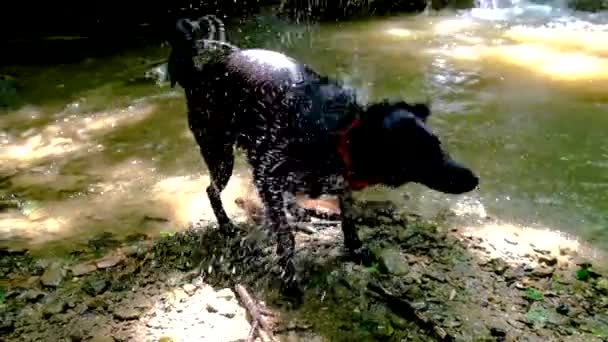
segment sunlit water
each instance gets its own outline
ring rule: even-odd
[[[240,42],[285,51],[325,73],[337,76],[358,88],[361,98],[373,101],[384,97],[431,101],[434,113],[430,122],[452,154],[479,172],[482,186],[466,196],[445,196],[411,184],[398,191],[370,190],[363,196],[393,199],[413,211],[431,215],[444,208],[474,216],[488,216],[518,225],[546,227],[574,234],[600,247],[608,246],[608,33],[608,15],[571,13],[549,6],[519,4],[499,9],[481,8],[466,12],[396,17],[350,23],[302,27],[289,26],[267,18],[251,23],[236,35]],[[125,235],[137,231],[147,233],[179,229],[198,219],[212,220],[204,190],[208,182],[198,151],[187,129],[184,100],[180,89],[128,82],[130,77],[144,73],[141,58],[155,59],[168,53],[165,48],[152,48],[111,58],[87,60],[79,64],[48,67],[8,67],[3,72],[11,73],[22,83],[19,108],[0,115],[0,176],[15,175],[0,185],[1,195],[15,194],[26,203],[20,210],[9,210],[0,214],[0,237],[3,245],[84,241],[103,230]],[[224,195],[229,212],[237,213],[234,198],[251,194],[243,161]],[[396,158],[407,153],[408,146],[392,146]]]

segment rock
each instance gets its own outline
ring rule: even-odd
[[[211,313],[217,313],[218,311],[218,309],[214,303],[206,303],[206,310]]]
[[[102,269],[113,267],[117,265],[123,261],[125,257],[124,254],[120,253],[114,253],[96,261],[95,263],[97,267],[97,268]]]
[[[67,308],[67,303],[63,300],[59,298],[58,298],[48,303],[50,304],[45,305],[43,309],[43,315],[47,318],[51,316],[65,312]]]
[[[594,286],[595,290],[596,290],[604,294],[608,294],[608,278],[599,278],[596,282],[595,280]]]
[[[70,270],[74,276],[81,276],[87,274],[88,274],[97,270],[97,266],[94,264],[89,262],[85,262],[72,266]]]
[[[133,308],[120,308],[113,311],[113,315],[116,319],[123,320],[131,320],[138,319],[141,315],[140,311]]]
[[[127,257],[131,257],[136,256],[141,253],[143,249],[137,244],[133,244],[135,245],[126,246],[122,248],[122,250]]]
[[[95,297],[94,297],[89,300],[88,300],[86,304],[88,308],[97,309],[101,309],[106,310],[109,306],[107,301],[103,297],[99,296]]]
[[[79,342],[83,340],[84,332],[79,330],[71,332],[69,338],[71,342]]]
[[[509,267],[504,260],[497,258],[490,260],[489,264],[492,268],[493,272],[498,275],[502,275],[506,272]]]
[[[0,312],[0,333],[7,334],[12,332],[15,328],[15,317],[7,312]]]
[[[1,107],[7,104],[13,103],[17,95],[17,91],[18,85],[16,80],[12,76],[2,74],[0,77],[0,107]]]
[[[34,303],[45,297],[46,294],[44,292],[37,290],[27,290],[22,296],[22,298],[26,300],[28,302]]]
[[[548,266],[554,266],[556,265],[558,261],[556,257],[540,257],[539,260],[540,263],[543,263],[547,265]]]
[[[195,285],[191,284],[186,284],[182,286],[183,290],[189,295],[192,296],[196,292],[197,288]]]
[[[497,327],[491,327],[490,330],[491,336],[498,338],[506,338],[507,332],[505,329]]]
[[[56,287],[60,285],[62,281],[65,276],[65,271],[60,263],[56,262],[52,262],[46,269],[40,279],[42,285],[50,287]]]
[[[102,293],[108,288],[109,284],[107,280],[103,279],[88,279],[83,285],[82,287],[85,292],[92,296],[96,296]]]
[[[567,0],[568,7],[581,11],[596,12],[608,9],[608,0]]]
[[[184,290],[180,289],[176,289],[172,291],[172,295],[175,303],[182,303],[187,301],[189,296]]]
[[[379,324],[374,328],[373,333],[375,337],[381,340],[385,340],[390,339],[390,337],[394,335],[394,329],[390,323],[390,322],[386,321]]]
[[[534,277],[540,278],[551,277],[555,271],[555,268],[541,267],[540,268],[534,269],[531,274]]]
[[[569,307],[567,304],[561,303],[563,304],[559,304],[556,308],[556,312],[560,313],[558,314],[567,315],[569,312]]]
[[[148,70],[144,74],[144,79],[148,80],[153,81],[159,86],[163,83],[169,81],[168,68],[168,63],[162,63],[162,64],[155,66]]]
[[[402,255],[400,251],[391,248],[387,248],[382,250],[379,254],[380,264],[381,271],[390,273],[396,275],[403,275],[408,273],[409,269],[409,264],[407,259]]]

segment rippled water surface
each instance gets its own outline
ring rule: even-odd
[[[498,9],[399,17],[340,24],[326,24],[312,27],[290,26],[265,17],[240,28],[242,32],[232,35],[242,43],[284,50],[325,73],[338,76],[357,88],[363,98],[374,100],[386,97],[431,101],[434,113],[430,122],[453,155],[477,169],[483,180],[479,190],[466,196],[445,196],[413,185],[388,193],[377,189],[365,195],[388,197],[422,213],[432,213],[444,207],[465,208],[472,214],[486,213],[493,217],[523,225],[537,225],[572,233],[601,247],[608,246],[608,31],[608,16],[573,14],[546,6],[532,5]],[[7,245],[46,243],[60,244],[73,238],[84,241],[102,230],[124,235],[138,230],[147,233],[184,228],[191,220],[212,219],[204,192],[207,181],[201,159],[186,126],[185,107],[181,90],[133,80],[145,71],[148,63],[167,54],[166,48],[152,47],[112,57],[90,58],[80,63],[42,67],[8,66],[0,70],[13,76],[20,86],[13,108],[0,115],[0,196],[18,198],[21,207],[0,212],[0,240]],[[233,198],[251,193],[243,161],[224,195],[229,211],[237,213]],[[396,156],[407,153],[406,147],[394,146]]]

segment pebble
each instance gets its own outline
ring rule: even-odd
[[[122,320],[131,320],[138,319],[141,315],[141,314],[138,310],[131,308],[123,308],[125,309],[120,309],[114,310],[113,314],[115,318]]]
[[[186,284],[182,286],[183,290],[189,295],[192,296],[196,292],[197,288],[195,285],[191,284]]]

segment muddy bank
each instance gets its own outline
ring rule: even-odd
[[[608,337],[608,280],[597,267],[564,247],[558,255],[541,249],[529,256],[531,261],[515,265],[504,259],[491,257],[492,249],[483,238],[464,235],[457,230],[443,230],[440,225],[396,210],[387,203],[367,202],[360,204],[360,235],[378,256],[378,262],[371,267],[354,264],[344,257],[339,229],[329,221],[318,220],[307,224],[308,230],[297,234],[297,265],[305,295],[302,306],[294,306],[278,297],[274,250],[265,232],[252,223],[242,223],[240,238],[227,241],[212,227],[194,227],[186,232],[149,239],[137,234],[119,242],[110,234],[100,235],[85,248],[73,252],[69,258],[50,260],[35,259],[26,252],[2,251],[0,270],[3,280],[0,310],[2,339],[6,341],[60,340],[131,341],[188,341],[197,335],[197,340],[232,341],[247,339],[251,329],[251,316],[234,290],[237,284],[243,285],[257,303],[257,309],[271,325],[271,333],[281,340],[319,340],[344,341],[361,340],[422,341],[445,340],[474,341],[606,341]]]

